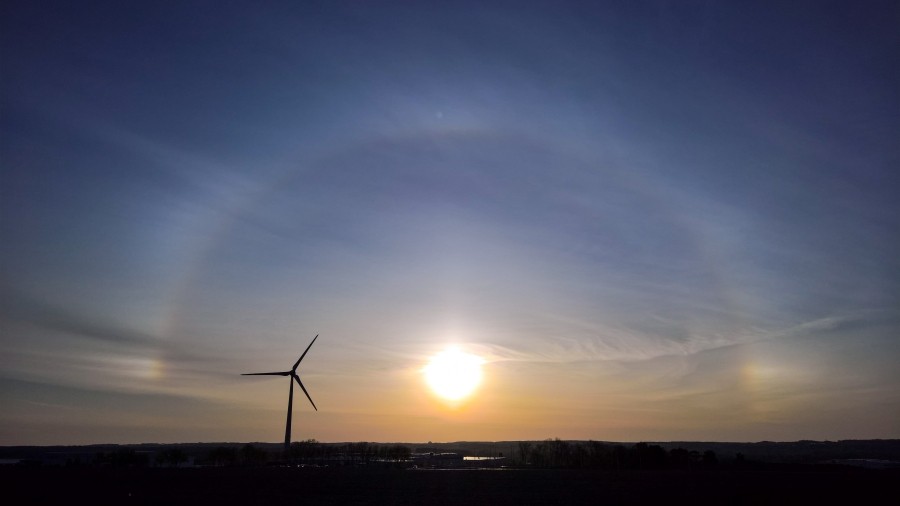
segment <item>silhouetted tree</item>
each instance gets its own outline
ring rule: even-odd
[[[548,441],[550,440],[546,440],[537,443],[532,449],[529,460],[535,467],[546,467],[550,465],[550,451]]]
[[[615,445],[612,449],[612,454],[611,458],[612,462],[612,467],[615,469],[622,469],[626,467],[628,463],[628,452],[626,448],[622,445]]]
[[[532,448],[532,443],[525,441],[521,441],[518,443],[518,447],[520,462],[523,465],[530,464],[529,459]]]
[[[353,461],[358,461],[361,463],[368,463],[374,453],[375,448],[370,448],[369,442],[350,443],[350,456]]]
[[[691,450],[689,453],[691,468],[697,468],[702,462],[702,457],[699,452],[695,450]]]
[[[215,466],[231,466],[236,464],[238,460],[238,452],[237,448],[220,446],[210,451],[208,458],[211,463]]]
[[[568,467],[570,452],[570,447],[568,443],[557,438],[548,441],[550,452],[550,465],[553,467]]]
[[[587,445],[588,457],[588,466],[594,468],[608,468],[606,469],[613,468],[612,447],[609,445],[593,441],[589,441]]]
[[[101,452],[95,455],[94,462],[95,465],[108,466],[120,468],[127,467],[143,467],[149,464],[146,454],[139,454],[131,448],[124,447],[108,453]],[[68,459],[66,464],[69,465]]]
[[[240,451],[240,458],[243,465],[251,466],[255,466],[264,464],[268,458],[268,455],[266,451],[248,443],[243,446]]]
[[[572,443],[570,451],[570,458],[569,467],[582,468],[589,467],[589,456],[587,446],[581,443]]]
[[[410,457],[410,451],[408,447],[402,445],[396,444],[398,445],[392,445],[386,448],[386,458],[393,461],[397,461],[408,460]]]
[[[316,439],[308,439],[306,440],[292,443],[290,447],[289,454],[290,458],[295,459],[299,459],[304,462],[309,462],[321,457],[321,445]]]
[[[690,455],[687,449],[681,448],[675,448],[670,450],[669,454],[671,466],[677,468],[683,468],[685,469],[690,467]]]
[[[718,463],[717,457],[714,451],[708,450],[704,452],[702,458],[702,462],[704,467],[715,467]]]
[[[667,456],[665,451],[660,445],[649,445],[646,443],[636,443],[631,450],[631,456],[629,466],[640,469],[659,469],[665,467],[667,460]]]
[[[187,461],[188,457],[180,448],[167,448],[160,452],[156,456],[156,461],[158,465],[177,467],[181,464]]]

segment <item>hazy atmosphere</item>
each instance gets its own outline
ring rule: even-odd
[[[319,337],[297,370],[319,411],[295,392],[293,439],[329,441],[429,441],[542,439],[755,441],[900,437],[900,5],[896,2],[286,2],[264,6],[239,2],[6,2],[0,6],[0,81],[0,445],[282,440],[289,378],[239,374],[288,370],[317,333]],[[442,383],[431,358],[441,355],[472,359]]]

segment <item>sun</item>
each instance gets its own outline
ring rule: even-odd
[[[423,369],[424,376],[428,385],[436,395],[447,401],[456,402],[468,397],[479,385],[482,379],[482,372],[481,367],[485,360],[475,355],[465,353],[456,348],[448,348],[433,357]]]

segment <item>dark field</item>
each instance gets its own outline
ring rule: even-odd
[[[211,504],[215,505],[338,504],[412,504],[435,505],[483,504],[500,505],[551,504],[849,504],[882,503],[897,494],[900,470],[870,470],[833,466],[774,466],[755,470],[644,471],[512,470],[416,470],[352,468],[201,468],[181,469],[27,468],[11,467],[0,470],[0,482],[7,504]]]

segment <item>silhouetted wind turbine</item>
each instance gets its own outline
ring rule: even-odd
[[[288,376],[292,378],[290,382],[290,390],[288,404],[284,447],[286,456],[289,450],[291,439],[293,384],[295,380],[305,394],[316,411],[318,410],[296,372],[299,365],[319,335],[316,335],[312,341],[300,357],[289,371],[254,373],[246,373],[241,375],[261,375]]]

